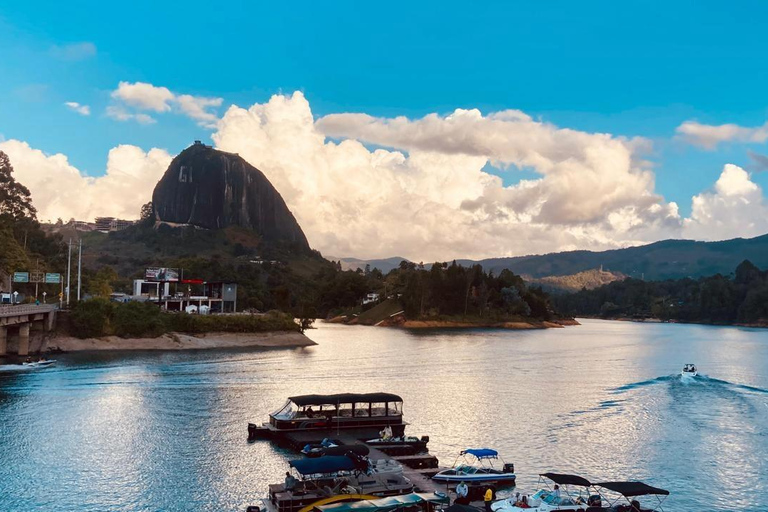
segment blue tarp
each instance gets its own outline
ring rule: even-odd
[[[340,471],[349,471],[355,469],[355,464],[351,459],[345,456],[323,456],[323,457],[294,460],[289,462],[290,466],[296,469],[300,474],[305,475],[330,473],[334,473]]]
[[[474,456],[479,459],[486,458],[498,458],[498,452],[494,450],[486,448],[482,449],[467,449],[460,453],[465,454],[469,454]]]

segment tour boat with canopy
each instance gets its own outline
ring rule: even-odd
[[[383,429],[389,427],[394,436],[403,436],[407,424],[403,420],[403,401],[401,397],[394,394],[380,392],[363,394],[351,393],[324,395],[304,395],[290,397],[282,407],[270,415],[269,421],[260,427],[252,423],[248,425],[249,438],[268,437],[295,432],[319,432],[324,431],[335,432],[345,429],[354,429],[367,437],[375,436]]]
[[[589,480],[578,475],[554,473],[544,473],[539,475],[540,479],[540,490],[531,496],[521,495],[494,502],[491,506],[492,512],[520,512],[524,511],[533,512],[572,511],[601,511],[602,501],[600,495],[592,492],[592,485]]]
[[[461,451],[452,468],[441,471],[434,475],[432,479],[439,482],[444,482],[448,484],[464,482],[470,485],[475,484],[500,484],[513,485],[516,477],[514,471],[514,464],[505,462],[501,459],[502,469],[494,468],[493,461],[499,459],[499,453],[495,450],[483,448],[481,449],[468,449]],[[456,465],[462,456],[466,463]],[[472,462],[469,458],[474,458],[474,465]]]
[[[324,456],[316,458],[307,458],[290,461],[289,465],[299,476],[290,482],[269,485],[269,496],[265,503],[269,509],[275,512],[297,512],[301,509],[320,501],[339,495],[379,497],[412,493],[415,487],[401,472],[381,472],[367,458],[349,453],[343,456]]]
[[[682,370],[681,375],[681,376],[686,377],[695,377],[698,375],[698,371],[696,365],[691,363],[687,364],[685,364]]]

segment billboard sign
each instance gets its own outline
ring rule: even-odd
[[[20,283],[28,283],[29,281],[29,273],[27,272],[14,272],[13,277],[13,282]]]
[[[46,273],[44,282],[50,284],[57,284],[61,283],[61,274],[59,273]]]
[[[179,282],[179,274],[178,269],[161,267],[152,267],[145,270],[145,281],[168,282]]]

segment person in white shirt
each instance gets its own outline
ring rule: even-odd
[[[466,483],[462,481],[457,485],[456,490],[457,498],[466,498],[468,495],[468,487]]]

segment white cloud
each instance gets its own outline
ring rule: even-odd
[[[90,107],[87,105],[82,105],[77,102],[65,102],[64,105],[73,111],[81,115],[85,116],[89,116],[91,112],[90,111]]]
[[[709,150],[714,150],[718,144],[725,142],[756,143],[764,143],[768,138],[768,123],[757,127],[744,127],[734,124],[710,125],[703,124],[693,121],[686,121],[676,128],[677,133],[679,138],[693,145]]]
[[[708,240],[757,235],[768,231],[768,205],[759,186],[739,167],[727,165],[711,190],[692,197],[692,217],[682,220],[676,204],[665,200],[654,191],[654,173],[641,157],[648,149],[647,141],[570,130],[537,121],[516,110],[486,115],[474,110],[458,110],[448,116],[431,115],[421,119],[378,119],[363,115],[340,114],[315,120],[305,96],[299,93],[273,96],[268,102],[245,109],[233,105],[218,122],[213,138],[220,149],[238,153],[262,171],[281,193],[314,247],[325,253],[369,257],[399,255],[425,261],[463,257],[476,258],[581,249],[599,250],[682,236]],[[159,148],[145,152],[134,146],[118,146],[109,152],[105,176],[86,177],[60,154],[47,155],[18,140],[0,142],[0,149],[8,153],[22,183],[30,188],[42,219],[69,218],[89,219],[101,214],[135,219],[172,157]],[[538,176],[510,186],[483,170],[489,160],[513,173],[518,167],[533,170]],[[360,140],[392,149],[367,148]],[[145,115],[116,110],[114,116]],[[327,136],[350,137],[337,143]]]
[[[163,112],[170,111],[171,107],[170,103],[176,96],[168,89],[164,87],[157,87],[151,84],[142,82],[130,83],[121,81],[116,90],[111,93],[112,98],[119,100],[130,106],[140,109],[149,110],[156,112]]]
[[[165,87],[159,87],[149,83],[141,82],[132,83],[121,81],[116,89],[110,95],[117,103],[108,107],[107,112],[109,116],[122,121],[133,119],[147,124],[149,119],[155,120],[148,115],[129,111],[126,107],[131,107],[137,111],[145,110],[160,113],[174,111],[197,121],[200,126],[211,128],[215,126],[218,116],[210,109],[220,107],[223,102],[222,98],[196,96],[185,94],[177,95]]]
[[[107,161],[106,173],[99,177],[86,176],[68,162],[67,156],[60,154],[49,155],[31,147],[25,142],[11,139],[0,143],[0,151],[7,153],[15,171],[15,178],[30,189],[34,205],[38,210],[38,217],[42,220],[54,220],[59,217],[67,220],[73,217],[79,220],[91,220],[97,216],[115,216],[132,220],[138,217],[141,205],[150,200],[155,185],[170,164],[171,156],[164,150],[154,148],[146,152],[135,146],[121,145],[110,150]]]
[[[134,120],[141,124],[153,124],[157,121],[152,117],[146,114],[129,112],[122,106],[111,105],[106,108],[106,115],[111,118],[122,122]]]
[[[63,45],[55,45],[50,48],[50,52],[53,57],[60,60],[71,62],[84,60],[95,56],[97,52],[96,46],[91,42],[79,42]]]
[[[760,187],[752,181],[747,171],[735,165],[726,164],[712,191],[702,193],[693,197],[691,218],[685,220],[685,233],[688,237],[706,240],[717,240],[739,236],[750,237],[765,234],[768,230],[768,205]]]
[[[176,101],[180,110],[189,117],[200,122],[204,126],[212,128],[216,126],[216,122],[218,118],[215,114],[206,109],[213,107],[220,107],[223,101],[223,98],[211,98],[187,95],[180,95],[176,97]]]
[[[608,248],[655,239],[661,232],[670,237],[681,230],[676,204],[667,204],[654,191],[654,174],[637,155],[648,143],[564,129],[535,121],[518,110],[484,116],[475,110],[458,110],[448,117],[433,115],[414,121],[405,118],[379,119],[357,114],[339,114],[314,121],[308,102],[300,92],[290,96],[276,95],[267,103],[254,105],[248,109],[231,106],[219,123],[213,139],[222,150],[237,152],[263,171],[283,195],[315,247],[328,254],[348,254],[366,257],[399,254],[418,259],[512,255],[576,248]],[[489,160],[508,167],[531,167],[542,177],[505,188],[500,178],[482,170]],[[369,150],[356,139],[404,150]],[[338,143],[327,141],[326,135],[351,138]]]

